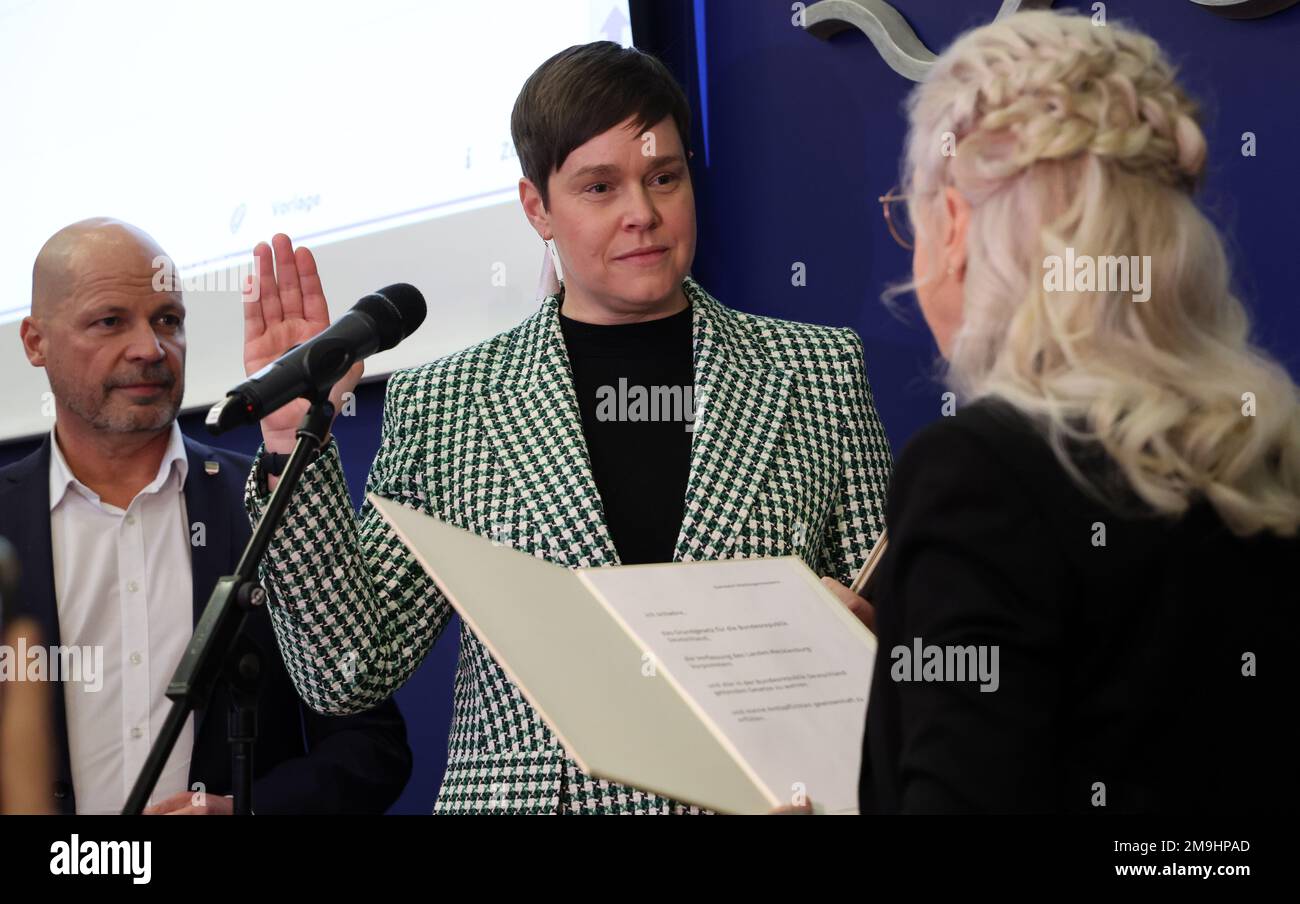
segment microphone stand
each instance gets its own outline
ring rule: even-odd
[[[266,591],[256,582],[258,568],[306,466],[324,445],[334,414],[334,407],[328,399],[314,400],[297,431],[295,447],[233,574],[219,578],[182,659],[171,679],[166,695],[174,703],[126,802],[122,815],[141,814],[192,710],[206,706],[218,681],[226,681],[234,701],[229,715],[228,738],[230,742],[235,815],[252,814],[253,754],[257,733],[257,695],[262,669],[259,653],[241,634],[247,613],[266,602]]]

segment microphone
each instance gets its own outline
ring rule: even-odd
[[[20,568],[17,554],[11,543],[0,535],[0,627],[4,624],[6,615],[10,615],[18,609],[17,600],[18,591],[20,580]]]
[[[205,422],[210,433],[219,434],[241,425],[256,422],[294,400],[303,397],[324,397],[335,383],[359,360],[393,347],[416,330],[426,318],[426,305],[421,292],[409,284],[399,283],[384,288],[363,298],[333,324],[314,337],[294,347],[234,388],[208,412]]]

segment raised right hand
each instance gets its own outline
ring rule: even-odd
[[[258,277],[254,293],[245,286],[244,303],[244,361],[247,376],[253,374],[295,346],[311,338],[330,325],[329,311],[313,255],[305,246],[295,250],[288,235],[276,234],[269,245],[260,242],[254,250]],[[269,452],[286,453],[292,451],[296,432],[310,404],[305,400],[297,400],[262,418],[261,425],[265,445]],[[341,407],[343,394],[354,390],[363,372],[363,362],[358,362],[333,388],[329,397],[337,409]]]

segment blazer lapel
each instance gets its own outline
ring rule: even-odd
[[[693,306],[697,407],[684,519],[674,556],[677,561],[725,558],[748,552],[736,549],[738,534],[747,522],[755,495],[764,480],[785,414],[792,383],[791,374],[773,365],[734,314],[713,299],[690,278],[684,286]]]
[[[185,445],[188,467],[184,488],[186,519],[185,529],[190,540],[191,562],[191,600],[193,625],[201,617],[218,578],[234,569],[231,547],[230,500],[222,498],[222,481],[218,462],[207,447],[186,438]],[[200,729],[211,706],[195,711],[195,731],[196,747]]]
[[[605,521],[582,429],[575,389],[558,318],[560,299],[552,295],[543,302],[542,310],[527,322],[511,350],[505,355],[495,380],[477,402],[495,450],[521,502],[541,531],[547,545],[546,558],[573,568],[616,564],[619,560]]]
[[[53,566],[50,512],[49,475],[52,450],[49,434],[35,453],[13,466],[0,489],[0,530],[17,550],[21,569],[19,607],[37,623],[41,632],[40,644],[51,648],[61,645],[61,638]],[[50,685],[50,699],[56,761],[54,794],[56,807],[66,815],[75,814],[75,796],[72,783],[65,700],[61,683]]]

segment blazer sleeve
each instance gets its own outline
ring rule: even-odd
[[[836,380],[832,418],[838,424],[840,451],[840,480],[833,507],[823,529],[817,570],[820,575],[832,577],[844,584],[850,583],[884,528],[884,491],[892,466],[892,458],[886,436],[876,411],[864,369],[864,354],[861,340],[851,329],[834,331],[841,341],[835,370]]]
[[[413,758],[408,745],[404,721],[394,701],[388,700],[369,712],[348,716],[324,716],[302,707],[308,754],[282,762],[255,782],[254,810],[261,815],[293,814],[308,815],[350,814],[383,814],[398,799],[410,776]]]
[[[391,696],[417,668],[450,619],[451,608],[406,547],[367,500],[358,516],[353,510],[336,444],[332,444],[308,469],[263,562],[262,579],[271,596],[270,612],[282,655],[299,695],[319,714],[343,715],[371,710]],[[385,401],[380,449],[368,476],[366,491],[426,511],[437,511],[437,496],[425,478],[431,417],[428,397],[411,384],[426,377],[399,372],[390,378]],[[260,452],[245,487],[245,503],[254,522],[260,516],[268,499],[258,493]]]
[[[1061,716],[1063,628],[1061,576],[1068,572],[1058,544],[1090,542],[1086,533],[1074,538],[1056,537],[1030,491],[1031,475],[1016,473],[979,434],[946,417],[920,433],[900,458],[889,494],[890,547],[875,600],[880,644],[869,709],[868,747],[874,755],[880,742],[894,747],[882,760],[897,767],[882,779],[894,785],[901,812],[1040,811],[1057,809],[1057,781],[1051,766]],[[994,669],[992,682],[907,680],[900,647],[914,652],[917,646],[984,646]],[[885,730],[878,728],[883,716],[896,720]]]

